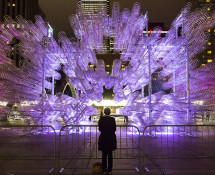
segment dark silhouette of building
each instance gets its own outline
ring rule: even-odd
[[[15,19],[17,15],[18,16],[22,16],[24,19],[33,21],[34,23],[35,21],[34,16],[39,15],[44,19],[45,19],[45,15],[39,6],[39,4],[38,0],[0,0],[0,23],[4,21],[4,16],[9,16],[13,19]],[[22,57],[14,51],[7,57],[9,57],[13,60],[15,65],[19,68],[22,64]],[[18,40],[14,38],[13,42],[9,45],[12,47],[19,43],[19,41]]]
[[[3,21],[3,18],[6,14],[14,19],[15,19],[16,16],[20,15],[24,18],[28,20],[30,20],[34,21],[34,16],[37,15],[41,15],[44,19],[45,15],[39,6],[39,4],[38,0],[1,0],[0,3],[0,20]]]

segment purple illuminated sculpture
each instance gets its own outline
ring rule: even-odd
[[[69,18],[70,23],[76,38],[68,38],[64,32],[60,32],[57,41],[52,37],[52,28],[37,15],[35,24],[18,16],[14,20],[6,15],[0,29],[0,101],[20,104],[20,110],[23,116],[30,117],[36,124],[53,124],[59,120],[64,124],[75,124],[98,112],[91,105],[93,100],[102,101],[103,85],[108,89],[114,86],[115,101],[127,100],[127,106],[121,109],[121,114],[130,116],[138,126],[143,127],[149,124],[175,124],[194,123],[199,111],[204,110],[204,105],[195,102],[200,100],[205,104],[212,104],[214,100],[214,91],[215,63],[210,63],[197,69],[198,62],[190,58],[203,51],[208,41],[205,31],[215,26],[215,13],[211,13],[206,8],[190,11],[191,5],[187,4],[173,22],[169,31],[165,37],[161,38],[161,29],[156,27],[150,35],[144,35],[142,31],[147,30],[148,20],[147,14],[140,14],[140,5],[136,2],[130,12],[127,8],[121,12],[119,4],[115,3],[113,9],[112,18],[100,12],[98,16],[86,16],[81,10]],[[67,81],[81,93],[75,98],[58,93],[57,95],[45,95],[45,89],[53,90],[53,82],[48,81],[48,78],[59,80],[62,76],[57,72],[63,63],[63,72],[67,75]],[[114,37],[114,52],[122,54],[120,59],[114,61],[112,71],[110,75],[106,73],[104,61],[96,58],[96,53],[103,52],[103,37]],[[165,90],[172,89],[172,93],[167,94],[162,91],[152,94],[152,75],[157,72],[157,80],[165,80],[161,87]],[[15,51],[23,58],[17,68],[10,58]],[[138,90],[142,89],[148,84],[149,94],[145,99]],[[1,114],[8,113],[8,108],[1,106],[0,110]],[[125,70],[121,70],[122,62],[129,62]],[[178,31],[181,27],[182,34],[178,37]],[[92,69],[89,65],[97,66],[97,70]]]

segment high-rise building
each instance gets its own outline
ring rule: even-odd
[[[207,64],[205,63],[214,61],[215,51],[215,28],[213,28],[206,31],[210,37],[208,42],[207,45],[206,49],[201,55],[202,58],[201,59],[202,64]],[[212,11],[215,10],[215,0],[198,0],[200,8],[201,7],[202,7],[206,5],[208,5],[207,8],[208,11]]]
[[[25,19],[34,21],[34,16],[38,14],[42,16],[42,17],[46,17],[45,16],[41,9],[40,9],[38,0],[1,0],[0,3],[0,21],[2,21],[4,16],[7,15],[13,18],[14,20],[17,15],[21,15]]]
[[[78,8],[85,14],[93,16],[98,15],[98,13],[103,12],[101,13],[108,14],[109,16],[110,12],[110,4],[109,0],[79,0],[78,4]]]
[[[209,40],[207,44],[206,48],[201,54],[197,55],[197,59],[198,59],[201,65],[204,65],[209,62],[213,62],[214,61],[215,51],[215,28],[213,28],[206,31],[205,31],[209,37]],[[191,2],[192,4],[192,9],[195,10],[195,8],[200,8],[205,7],[210,12],[214,10],[215,10],[215,0],[187,0],[187,2]]]
[[[79,0],[78,5],[78,9],[81,10],[84,15],[91,16],[95,16],[103,14],[109,16],[110,14],[110,1],[108,0]],[[113,37],[108,38],[104,37],[103,38],[103,47],[102,54],[110,52],[111,49],[110,46],[113,41]]]
[[[39,15],[43,17],[44,20],[45,16],[45,15],[39,6],[39,4],[38,0],[0,0],[0,22],[4,20],[4,16],[9,16],[14,19],[15,19],[15,17],[19,15],[23,17],[24,19],[33,21],[34,23],[34,17],[37,15]],[[9,56],[14,62],[15,65],[19,67],[21,63],[22,57],[18,54],[14,52],[12,52]],[[20,42],[17,40],[10,45],[13,47],[13,45],[17,44]]]

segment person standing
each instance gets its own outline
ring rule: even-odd
[[[114,118],[110,116],[111,110],[110,108],[106,108],[105,107],[104,112],[105,115],[99,119],[98,126],[99,126],[99,130],[101,133],[99,137],[98,146],[98,148],[101,152],[102,150],[102,164],[103,174],[107,174],[105,173],[108,172],[108,174],[112,174],[113,160],[112,151],[116,149],[117,149],[117,145],[116,136],[115,131],[116,133],[116,125],[115,118]],[[108,160],[108,169],[107,166],[107,158]]]
[[[124,116],[124,123],[128,123],[128,116]]]
[[[206,115],[206,121],[209,121],[210,119],[210,112],[211,111],[207,110]]]
[[[202,121],[203,123],[204,121],[204,111],[201,111]]]

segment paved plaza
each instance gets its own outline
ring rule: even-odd
[[[117,140],[118,148],[114,153],[114,160],[113,175],[136,175],[140,174],[155,175],[206,175],[215,175],[215,152],[214,148],[215,142],[214,126],[196,127],[189,130],[184,127],[175,127],[174,129],[168,128],[166,131],[164,127],[161,132],[162,127],[150,128],[151,134],[146,130],[144,137],[145,147],[143,147],[143,135],[136,132],[135,127],[125,127],[128,125],[121,125],[117,127]],[[91,125],[91,127],[66,127],[61,133],[57,132],[55,136],[51,128],[42,128],[38,127],[26,128],[19,128],[1,127],[0,132],[1,139],[0,146],[0,175],[17,175],[60,174],[65,175],[69,174],[74,175],[98,175],[102,173],[95,172],[92,167],[97,162],[101,162],[101,153],[97,147],[99,132],[96,127]],[[145,152],[145,159],[143,159],[143,152]]]

